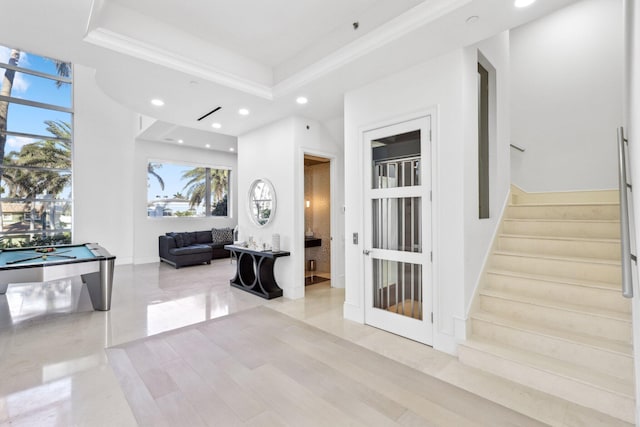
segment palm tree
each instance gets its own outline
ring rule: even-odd
[[[0,153],[3,159],[6,143],[6,136],[8,112],[8,101],[0,101]],[[11,69],[6,69],[0,91],[0,95],[7,97],[11,96],[15,74],[15,71]],[[12,49],[10,55],[8,65],[17,66],[19,61],[21,52],[16,49]]]
[[[45,194],[56,196],[60,193],[70,184],[71,174],[62,174],[59,170],[71,170],[71,127],[68,123],[49,121],[45,121],[48,131],[59,139],[44,140],[24,145],[19,152],[13,151],[6,156],[5,163],[8,167],[3,169],[3,177],[9,186],[9,197],[24,199],[30,200],[31,219],[30,226],[31,231],[35,228],[34,219],[36,211],[35,200],[38,195]],[[53,227],[54,222],[55,206],[51,204],[50,223]],[[47,168],[47,170],[34,170],[28,168]],[[44,213],[44,205],[40,209],[40,214]]]
[[[164,190],[165,185],[163,179],[156,171],[156,169],[162,168],[162,164],[158,163],[153,163],[149,162],[148,165],[148,175],[150,175],[156,178],[161,188],[161,190]]]
[[[208,168],[197,167],[183,173],[182,179],[188,179],[187,183],[184,185],[183,190],[187,190],[187,197],[189,198],[190,208],[193,208],[201,204],[205,197],[206,189],[206,181],[205,183]]]
[[[210,179],[211,192],[214,196],[211,205],[215,205],[224,201],[228,187],[229,171],[224,169],[216,169],[197,167],[183,173],[182,179],[188,179],[183,189],[186,189],[191,208],[201,204],[204,200],[206,196],[206,178]]]

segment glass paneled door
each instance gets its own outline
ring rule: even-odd
[[[364,133],[365,209],[364,261],[365,269],[365,320],[368,324],[423,343],[432,344],[431,222],[431,167],[430,116],[417,119],[370,131]]]

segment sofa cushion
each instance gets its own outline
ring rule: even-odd
[[[212,233],[208,231],[197,231],[196,234],[196,243],[201,244],[208,244],[212,242]]]
[[[167,236],[172,237],[173,237],[176,243],[176,248],[181,248],[185,246],[185,242],[184,240],[183,233],[176,233],[172,232],[170,233],[166,233]]]
[[[184,232],[186,233],[181,233],[183,234],[184,242],[185,242],[184,246],[189,246],[193,245],[197,243],[196,232]]]
[[[211,230],[212,240],[213,245],[219,245],[227,243],[233,243],[233,232],[231,228],[214,228]]]
[[[176,256],[181,255],[186,255],[202,253],[211,253],[212,250],[210,246],[206,245],[195,244],[185,247],[169,249],[169,253]]]

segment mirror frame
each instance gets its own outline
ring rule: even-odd
[[[252,223],[258,227],[264,227],[271,223],[274,217],[275,217],[277,204],[276,201],[276,194],[275,189],[273,185],[268,179],[264,178],[254,179],[249,188],[248,197],[247,213],[251,219]],[[253,201],[254,189],[259,183],[263,183],[268,186],[272,196],[271,201],[272,205],[271,210],[269,217],[265,223],[263,224],[260,223],[253,213]]]

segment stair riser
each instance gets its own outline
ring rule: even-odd
[[[527,219],[557,219],[580,220],[619,220],[619,206],[615,205],[577,205],[543,206],[521,206],[513,205],[508,207],[506,217],[510,219],[518,218]]]
[[[504,222],[503,229],[505,234],[540,236],[572,237],[583,238],[595,238],[620,239],[620,224],[617,222],[576,222],[551,221],[524,220],[508,220]]]
[[[556,358],[560,360],[582,366],[590,370],[607,374],[623,379],[628,379],[629,372],[634,372],[633,358],[629,356],[549,336],[529,332],[524,330],[516,329],[474,318],[472,322],[472,329],[474,337],[481,337],[485,339],[519,349],[534,352],[539,354]]]
[[[458,346],[459,357],[461,362],[544,392],[596,410],[631,423],[635,423],[635,403],[633,398],[621,396],[568,378],[555,375],[521,364],[516,361],[506,360],[482,351],[471,348],[462,344]]]
[[[632,338],[631,323],[627,321],[595,316],[588,313],[567,311],[545,306],[536,305],[484,295],[480,295],[480,305],[483,310],[496,315],[521,321],[570,332],[583,334],[601,338],[605,338],[630,343]]]
[[[525,278],[488,273],[487,277],[488,289],[515,294],[528,297],[562,302],[606,309],[623,313],[631,313],[631,304],[629,300],[622,297],[619,288],[605,289],[536,280]]]
[[[493,254],[491,261],[491,267],[498,269],[518,272],[550,276],[554,276],[574,279],[589,280],[610,283],[619,283],[621,279],[621,267],[618,265],[590,263],[551,259],[543,259],[497,254]]]
[[[524,238],[504,236],[499,236],[498,248],[505,251],[555,256],[578,257],[617,260],[621,259],[621,247],[619,242],[601,242],[587,241],[565,240],[558,240],[531,238]]]

